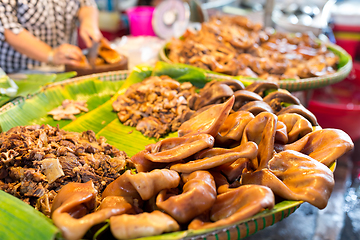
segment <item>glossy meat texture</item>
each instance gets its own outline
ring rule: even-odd
[[[134,155],[130,158],[130,162],[133,163],[138,173],[139,172],[148,172],[154,169],[158,169],[166,167],[168,164],[169,163],[165,163],[153,162],[144,157],[144,156],[150,152],[147,150],[142,150]]]
[[[97,211],[103,209],[109,208],[110,209],[122,209],[123,211],[123,213],[134,213],[133,206],[129,203],[127,199],[121,196],[106,196],[101,202],[97,210]]]
[[[241,185],[239,181],[235,181],[231,184],[229,183],[227,179],[224,175],[217,171],[210,171],[210,172],[214,179],[217,189],[217,193],[220,194],[233,190]]]
[[[264,97],[266,92],[270,90],[275,90],[279,89],[279,85],[277,83],[265,81],[259,81],[251,84],[246,87],[245,90],[253,92],[258,94],[262,97]]]
[[[165,232],[171,232],[179,230],[179,224],[172,218],[168,215],[157,210],[150,213],[143,213],[135,215],[131,215],[125,214],[119,216],[111,217],[110,220],[110,228],[113,235],[116,239],[129,239],[150,236],[157,235],[161,234]]]
[[[271,107],[266,103],[265,102],[256,100],[257,101],[252,101],[247,103],[241,107],[240,108],[239,110],[242,111],[246,111],[250,112],[255,116],[262,112],[268,112],[272,113],[273,111]]]
[[[133,175],[129,169],[122,175],[110,184],[107,187],[103,193],[103,198],[110,196],[117,196],[137,198],[141,197],[142,200],[147,200],[159,192],[164,189],[168,189],[177,187],[180,181],[180,177],[177,172],[171,170],[165,169],[156,169],[148,173],[141,172]]]
[[[200,109],[205,106],[213,104],[217,104],[221,103],[225,99],[227,99],[233,95],[234,93],[230,86],[226,85],[221,82],[216,82],[209,87],[205,86],[204,88],[200,90],[199,96],[196,100],[194,104],[194,110],[196,110]]]
[[[96,196],[97,192],[94,187],[91,181],[85,183],[69,183],[63,187],[55,198],[52,207],[52,212],[51,217],[54,223],[61,231],[63,236],[68,240],[74,240],[81,239],[91,227],[104,221],[115,215],[122,214],[127,208],[104,208],[98,211],[92,212],[95,208]]]
[[[176,220],[180,223],[186,223],[190,221],[195,217],[203,213],[211,208],[214,203],[216,199],[216,187],[215,182],[212,176],[209,172],[205,171],[196,171],[189,174],[183,174],[182,179],[184,183],[183,190],[182,194],[174,196],[169,197],[168,199],[164,199],[158,196],[156,203],[157,207],[164,211],[170,215]]]
[[[227,117],[225,121],[221,126],[215,139],[217,144],[225,144],[241,140],[242,134],[246,126],[254,117],[255,116],[251,113],[246,111],[239,111],[232,113]]]
[[[236,111],[241,107],[248,102],[255,101],[261,101],[263,100],[261,96],[253,92],[246,90],[239,90],[235,92],[234,91],[235,100],[234,107],[233,105],[233,110]]]
[[[312,132],[306,135],[297,141],[291,144],[285,145],[276,145],[276,151],[292,150],[300,152],[307,155],[316,160],[326,165],[326,166],[330,166],[334,161],[347,152],[353,149],[354,145],[349,135],[343,131],[338,129],[323,129]]]
[[[288,141],[287,143],[291,143],[301,138],[312,131],[313,129],[311,124],[307,119],[300,115],[295,113],[284,113],[286,114],[278,115],[278,121],[284,123],[286,126]]]
[[[278,116],[287,113],[296,113],[302,116],[308,120],[309,120],[313,127],[314,126],[318,126],[318,123],[315,115],[307,109],[302,105],[291,105],[282,109],[278,112],[277,113]]]
[[[138,192],[132,184],[129,179],[132,174],[130,170],[127,170],[127,171],[112,182],[106,187],[102,194],[103,199],[108,196],[121,196],[127,198],[133,198],[140,199],[140,196]]]
[[[185,173],[189,173],[200,170],[208,170],[236,160],[240,158],[245,158],[252,159],[257,156],[257,145],[253,142],[247,142],[236,148],[236,151],[230,151],[226,153],[220,154],[214,154],[213,156],[200,159],[194,160],[184,163],[178,163],[171,166],[170,169],[179,172]],[[219,153],[223,151],[220,148]]]
[[[256,185],[244,185],[226,192],[222,193],[218,195],[215,203],[210,211],[210,218],[205,221],[199,218],[197,218],[190,223],[188,227],[190,229],[212,228],[224,226],[233,224],[237,222],[248,218],[258,213],[266,208],[271,209],[273,208],[275,203],[274,195],[270,188],[264,186]]]
[[[275,135],[275,142],[280,143],[286,144],[288,141],[287,127],[286,126],[283,122],[279,121],[277,121],[277,123]]]
[[[289,200],[296,200],[305,201],[321,209],[325,208],[334,186],[334,180],[332,171],[327,166],[304,154],[292,150],[288,150],[277,154],[268,162],[268,169],[262,169],[259,171],[249,172],[242,175],[242,184],[258,184],[269,187],[277,195]]]
[[[164,189],[168,189],[175,188],[179,185],[180,177],[178,173],[174,171],[166,169],[157,169],[147,173],[140,173],[129,175],[129,180],[130,182],[138,192],[143,200],[148,200],[159,192]]]
[[[204,134],[200,134],[189,136],[168,138],[160,141],[154,144],[151,144],[145,147],[149,152],[144,155],[145,158],[153,162],[168,163],[178,161],[186,158],[202,150],[207,148],[211,148],[214,144],[214,137],[208,134],[202,133]]]
[[[216,170],[220,170],[226,177],[230,182],[232,182],[238,180],[241,176],[241,175],[246,167],[246,169],[250,168],[251,163],[249,158],[240,158],[236,160],[235,161],[228,164],[224,164],[216,168]]]
[[[301,104],[298,98],[297,98],[290,93],[286,90],[280,89],[280,90],[272,92],[267,95],[263,99],[264,102],[266,103],[273,109],[274,113],[276,113],[280,111],[283,107],[282,108],[282,103],[289,103],[295,105],[299,105]]]
[[[194,117],[183,123],[180,127],[177,134],[181,137],[186,135],[188,136],[196,134],[203,133],[209,134],[215,137],[228,116],[231,110],[235,99],[232,95],[226,102],[221,104],[217,104],[198,115]]]
[[[277,118],[274,114],[267,112],[263,112],[258,115],[252,120],[248,123],[244,131],[241,143],[243,144],[249,141],[255,142],[258,146],[258,152],[257,161],[253,162],[255,168],[258,169],[264,168],[267,166],[267,162],[272,158],[274,150],[274,146],[275,136],[277,124]]]

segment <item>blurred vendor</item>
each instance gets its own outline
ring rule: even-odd
[[[87,47],[91,47],[93,42],[99,41],[102,36],[98,26],[98,12],[96,4],[94,0],[1,0],[0,5],[0,66],[5,72],[10,73],[28,69],[34,66],[40,66],[42,62],[55,65],[64,64],[79,65],[83,55],[80,48],[69,43],[75,42],[76,35],[74,35],[77,26],[76,24],[79,19],[79,32],[80,36],[84,41]]]

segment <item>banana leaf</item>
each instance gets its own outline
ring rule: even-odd
[[[26,239],[30,240],[34,239],[39,240],[50,240],[55,239],[56,235],[59,234],[59,230],[52,224],[51,220],[46,217],[41,213],[29,205],[23,202],[17,198],[5,192],[0,190],[0,239],[7,240]]]
[[[81,132],[86,131],[90,129],[97,133],[104,128],[114,120],[118,118],[112,107],[112,102],[116,100],[117,96],[124,93],[128,87],[135,83],[140,82],[144,79],[150,76],[153,68],[144,65],[144,66],[140,65],[140,66],[135,67],[126,80],[126,81],[121,84],[121,87],[116,88],[116,94],[112,98],[105,102],[100,106],[86,114],[80,117],[74,121],[68,124],[64,129],[68,131],[74,131]]]
[[[246,86],[250,85],[255,80],[260,80],[256,79],[246,78],[242,76],[231,76],[207,70],[189,65],[178,63],[177,64],[164,62],[159,60],[155,65],[152,75],[159,76],[163,75],[167,75],[179,81],[180,82],[184,82],[188,81],[197,87],[201,88],[208,82],[216,79],[220,80],[227,79],[235,79],[240,81]]]
[[[90,78],[72,83],[64,84],[58,84],[50,85],[31,98],[19,100],[19,103],[5,111],[0,112],[1,124],[2,131],[6,131],[15,126],[38,124],[47,124],[55,126],[63,127],[72,122],[70,120],[56,121],[46,113],[62,104],[62,101],[66,99],[77,100],[83,100],[87,101],[89,111],[96,109],[111,98],[111,95],[115,94],[123,83],[123,81],[102,81],[92,78]]]
[[[53,82],[56,78],[57,74],[29,74],[26,79],[19,80],[15,80],[15,82],[18,86],[19,87],[17,95],[20,96],[25,97],[30,94],[34,94],[40,91],[42,87],[46,84]]]
[[[48,84],[55,82],[59,82],[73,77],[77,75],[77,73],[75,72],[65,72],[67,73],[51,74],[44,75],[42,74],[31,74],[27,75],[27,78],[22,80],[14,80],[14,81],[17,85],[19,88],[16,97],[11,97],[3,95],[0,95],[0,106],[2,106],[6,103],[18,97],[27,97],[28,95],[32,95],[37,93],[41,91],[42,87]],[[0,85],[2,85],[2,80],[7,78],[6,74],[4,78],[4,75],[0,80]]]

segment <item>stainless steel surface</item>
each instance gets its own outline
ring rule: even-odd
[[[100,45],[100,42],[94,42],[92,47],[90,48],[89,48],[87,56],[88,61],[92,68],[95,68],[96,57],[97,58]]]
[[[264,22],[264,26],[267,27],[274,27],[274,25],[272,19],[272,15],[275,3],[275,0],[267,0],[265,6]]]

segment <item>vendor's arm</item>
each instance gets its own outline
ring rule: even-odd
[[[33,59],[43,62],[50,62],[56,64],[65,64],[78,65],[80,60],[81,60],[82,54],[81,50],[76,46],[68,44],[63,44],[58,47],[53,49],[47,44],[37,38],[25,29],[16,34],[9,29],[5,29],[4,32],[5,40],[17,51]]]
[[[48,62],[50,61],[55,64],[73,64],[77,65],[80,61],[82,54],[81,50],[77,47],[68,44],[64,44],[53,50],[49,45],[37,38],[23,27],[19,22],[17,16],[17,1],[7,0],[2,0],[0,6],[0,41],[5,41],[17,51],[33,59],[44,62]]]
[[[99,42],[102,37],[102,35],[99,29],[98,20],[99,15],[98,12],[96,5],[92,5],[88,4],[90,5],[85,5],[81,6],[78,13],[78,17],[80,22],[80,26],[79,33],[81,37],[84,41],[87,47],[91,47],[93,42]]]

